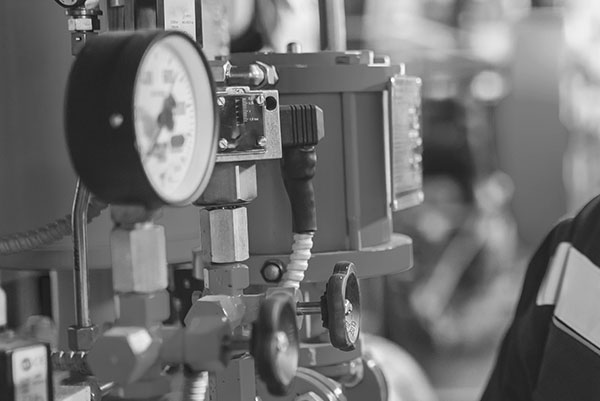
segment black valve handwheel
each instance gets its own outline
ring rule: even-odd
[[[257,320],[253,324],[251,343],[251,353],[255,359],[258,374],[265,383],[269,392],[274,395],[282,396],[286,394],[296,375],[299,356],[299,336],[294,305],[291,297],[286,294],[274,294],[264,300],[260,307]]]
[[[329,329],[329,334],[331,342],[334,347],[344,351],[349,351],[354,350],[360,334],[360,291],[355,267],[353,263],[349,262],[338,262],[334,268],[333,274],[330,278],[327,284],[325,293],[321,298],[323,326]]]

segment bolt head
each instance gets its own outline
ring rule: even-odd
[[[261,136],[257,141],[257,145],[264,148],[267,144],[268,141],[266,137],[265,136]]]
[[[280,281],[283,274],[282,268],[281,264],[273,261],[267,261],[261,270],[261,274],[263,278],[266,282],[272,283]]]
[[[217,104],[220,106],[224,106],[226,101],[224,97],[221,96],[217,98]]]
[[[256,104],[260,105],[264,104],[265,100],[265,96],[261,94],[261,95],[256,96],[255,100]]]
[[[157,360],[161,343],[153,338],[147,329],[139,327],[113,327],[98,338],[88,355],[88,362],[92,371],[100,380],[122,384],[132,383],[141,378],[144,374]]]

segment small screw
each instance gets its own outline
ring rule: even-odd
[[[268,141],[266,137],[264,136],[260,136],[257,141],[257,145],[264,148],[267,145]]]
[[[264,95],[260,94],[262,95],[258,95],[255,99],[256,104],[260,105],[264,104],[265,100],[265,99]]]
[[[112,114],[109,118],[109,123],[112,128],[115,129],[121,126],[124,120],[123,116],[121,114],[115,113],[116,114]]]
[[[226,150],[228,147],[229,143],[227,139],[223,138],[221,138],[218,143],[218,146],[220,150]]]
[[[217,104],[220,106],[224,106],[226,101],[224,97],[218,97],[217,100]]]
[[[287,53],[300,53],[302,52],[302,48],[300,43],[296,42],[291,42],[287,44],[286,49]]]

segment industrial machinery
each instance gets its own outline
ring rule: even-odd
[[[109,0],[106,5],[108,32],[98,34],[103,13],[95,1],[56,0],[66,10],[75,58],[69,76],[65,101],[65,127],[68,152],[78,179],[71,220],[0,240],[0,266],[17,267],[32,248],[42,247],[73,231],[74,258],[46,247],[28,259],[29,266],[47,255],[54,268],[73,265],[76,324],[67,327],[60,321],[59,330],[68,334],[58,349],[10,334],[0,339],[0,362],[4,372],[0,384],[11,401],[98,401],[103,399],[264,400],[358,400],[366,397],[387,400],[386,381],[377,365],[363,357],[360,336],[360,278],[396,273],[412,267],[411,238],[392,232],[391,213],[421,203],[420,79],[407,76],[402,68],[368,51],[302,53],[299,44],[289,44],[287,53],[241,53],[210,60],[203,54],[200,0]],[[90,246],[86,225],[106,208],[113,228],[103,225],[110,247]],[[187,280],[189,308],[183,308],[172,278],[174,271],[190,271],[195,281]],[[104,299],[89,297],[90,286],[97,286],[88,267],[102,270],[111,288]],[[109,300],[115,315],[92,316],[93,304]],[[26,373],[24,359],[37,361],[35,375]],[[174,207],[180,207],[179,220],[167,214]]]

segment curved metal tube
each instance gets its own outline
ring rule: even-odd
[[[73,271],[75,294],[76,326],[81,327],[88,327],[92,325],[89,309],[89,282],[87,260],[87,240],[88,206],[91,198],[91,194],[87,188],[78,179],[72,210],[72,219],[71,223],[73,231],[74,269]]]

